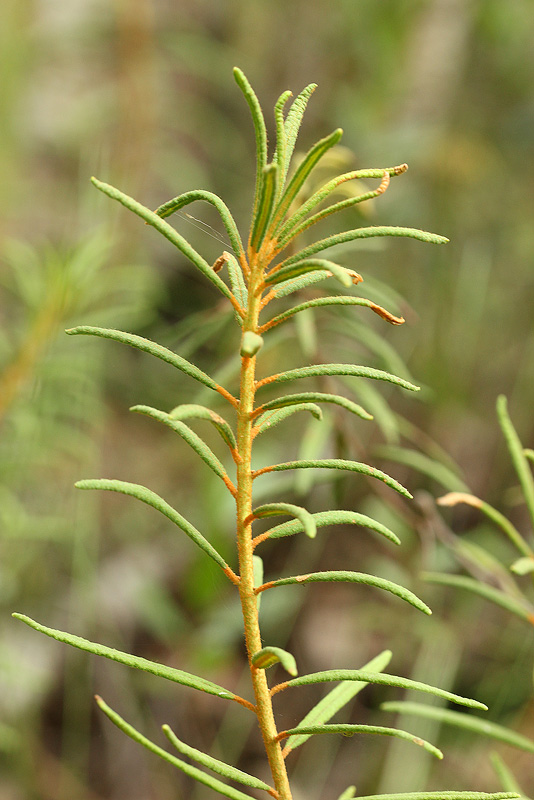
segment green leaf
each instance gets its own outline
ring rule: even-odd
[[[419,391],[419,388],[410,382],[384,371],[368,367],[349,364],[327,364],[317,364],[305,367],[298,368],[270,376],[259,381],[256,388],[258,388],[275,383],[279,383],[297,379],[312,377],[321,377],[343,375],[354,377],[364,377],[389,382],[411,391]]]
[[[339,459],[324,459],[320,460],[305,460],[288,462],[269,466],[256,471],[252,474],[254,478],[267,473],[297,469],[321,468],[343,470],[351,471],[366,475],[380,480],[403,496],[411,499],[412,495],[399,483],[387,474],[375,468],[363,463]]]
[[[284,183],[294,150],[297,137],[304,113],[311,95],[317,87],[317,84],[311,83],[296,97],[287,115],[285,122],[286,144],[284,169],[281,176],[281,183]]]
[[[239,68],[234,67],[234,77],[246,100],[252,116],[254,126],[256,142],[256,184],[255,189],[253,219],[255,218],[258,212],[263,180],[263,171],[267,164],[267,134],[265,122],[260,104],[256,95],[245,75]]]
[[[440,759],[444,758],[442,752],[437,748],[428,742],[408,732],[398,729],[379,726],[375,726],[352,724],[328,724],[326,725],[312,726],[290,729],[279,734],[281,738],[298,732],[307,733],[311,735],[324,734],[341,734],[348,737],[358,734],[372,734],[390,736],[406,740],[423,747],[427,751]]]
[[[163,725],[162,730],[173,745],[181,754],[199,763],[203,766],[229,779],[251,787],[268,791],[272,791],[271,787],[267,784],[259,779],[221,761],[203,752],[188,745],[179,739],[173,731],[168,725]]]
[[[400,546],[400,539],[391,530],[381,523],[361,513],[343,510],[332,510],[328,511],[314,513],[313,516],[316,527],[323,527],[329,525],[349,524],[367,527],[379,533],[389,540]],[[269,534],[270,539],[294,535],[303,531],[303,526],[301,522],[297,520],[291,520],[270,529]]]
[[[497,740],[526,751],[534,753],[534,741],[514,732],[503,726],[465,713],[418,703],[403,701],[381,703],[381,709],[385,711],[400,712],[439,721],[444,724],[448,724]]]
[[[337,395],[318,392],[303,393],[288,395],[269,401],[258,408],[255,413],[263,413],[267,410],[281,408],[298,403],[308,404],[309,402],[320,403],[331,403],[337,405],[366,420],[371,420],[374,418],[360,406],[344,397]]]
[[[251,233],[250,244],[253,250],[257,252],[261,245],[271,218],[277,192],[278,168],[276,163],[272,163],[264,167],[262,175],[262,185],[257,211],[254,216]]]
[[[271,290],[269,295],[275,298],[281,298],[319,282],[332,277],[332,272],[325,270],[320,270],[306,273],[296,278],[290,279],[274,286]]]
[[[219,290],[227,299],[232,299],[232,294],[229,288],[219,277],[208,263],[172,226],[167,223],[156,213],[147,208],[114,187],[100,181],[93,177],[90,181],[102,192],[117,201],[140,217],[157,230],[183,253]]]
[[[121,331],[90,326],[78,326],[65,331],[70,335],[91,335],[104,338],[123,343],[150,354],[168,363],[213,390],[218,392],[235,406],[237,402],[236,399],[222,387],[217,384],[213,379],[193,364],[175,353],[156,343],[139,336]]]
[[[310,710],[297,726],[297,731],[301,727],[315,726],[327,722],[342,708],[354,698],[368,684],[363,681],[346,681],[333,689]],[[392,657],[391,651],[386,650],[366,664],[363,668],[375,672],[379,672],[386,668]],[[285,746],[285,751],[289,752],[302,744],[310,738],[310,734],[293,734],[288,739]],[[288,685],[284,683],[282,687]]]
[[[387,674],[380,674],[367,670],[355,670],[337,669],[308,674],[291,680],[284,684],[284,688],[327,682],[346,681],[362,681],[366,683],[389,686],[425,692],[456,704],[487,711],[487,706],[481,702],[455,694],[421,682]]]
[[[310,538],[315,538],[316,534],[316,526],[314,516],[305,509],[297,505],[286,503],[271,503],[260,506],[252,511],[252,516],[257,519],[262,518],[289,514],[295,517],[301,524],[306,535]]]
[[[299,404],[289,405],[279,409],[274,409],[266,412],[259,417],[257,422],[253,429],[254,435],[258,435],[266,431],[271,429],[281,422],[299,411],[309,411],[317,420],[322,420],[323,415],[321,409],[314,403],[297,403]]]
[[[520,796],[514,793],[502,792],[495,793],[473,792],[437,791],[434,792],[428,791],[422,792],[400,793],[392,793],[359,797],[358,800],[515,800]]]
[[[356,791],[356,787],[355,785],[351,785],[339,796],[338,800],[351,800],[355,797]]]
[[[470,577],[461,575],[450,575],[438,573],[423,573],[422,578],[427,582],[458,588],[465,589],[486,599],[502,607],[533,625],[534,623],[534,608],[525,598],[524,602],[509,595],[502,591],[482,582]]]
[[[526,556],[518,559],[510,566],[510,570],[514,573],[521,576],[533,573],[534,571],[534,558],[531,556]]]
[[[158,207],[154,213],[163,219],[169,216],[193,202],[198,201],[204,201],[213,205],[217,210],[221,218],[229,237],[233,249],[238,257],[244,254],[244,248],[235,222],[230,211],[222,199],[215,194],[211,192],[203,190],[193,190],[180,195],[168,201],[164,204]]]
[[[280,267],[285,266],[310,257],[328,248],[351,241],[362,239],[391,236],[413,238],[427,243],[442,244],[449,242],[447,238],[428,232],[410,228],[387,226],[377,226],[354,229],[333,235],[309,245],[299,252],[281,262]]]
[[[381,317],[392,324],[397,325],[403,324],[405,320],[401,317],[397,317],[390,313],[380,306],[366,298],[359,297],[339,296],[329,296],[314,299],[298,305],[280,314],[273,318],[267,323],[261,326],[260,331],[262,332],[275,326],[281,323],[302,311],[312,308],[331,306],[360,306],[369,308]]]
[[[223,558],[200,532],[171,506],[156,493],[141,485],[117,480],[98,479],[80,481],[75,484],[76,488],[87,490],[97,489],[117,492],[136,498],[159,511],[185,532],[187,536],[228,574],[229,567]]]
[[[228,487],[229,478],[223,465],[207,444],[185,424],[169,414],[145,405],[137,405],[130,408],[130,410],[150,417],[164,424],[179,435],[191,447],[219,478],[223,480]]]
[[[283,110],[287,101],[292,95],[291,91],[287,90],[280,96],[275,105],[274,110],[274,114],[276,126],[276,148],[273,160],[277,165],[278,174],[279,178],[276,196],[276,202],[283,191],[286,173],[287,134],[284,121]]]
[[[316,143],[308,152],[294,173],[279,201],[273,220],[272,230],[276,232],[276,227],[280,224],[290,207],[308,176],[318,162],[326,152],[338,143],[341,138],[343,133],[342,129],[338,128],[329,135]]]
[[[232,291],[238,302],[244,310],[247,306],[248,300],[248,290],[243,276],[243,272],[241,267],[234,255],[226,251],[224,251],[217,261],[220,268],[226,264]]]
[[[534,478],[529,464],[524,453],[523,447],[508,413],[507,404],[507,398],[503,395],[499,395],[497,402],[497,411],[499,422],[505,438],[512,460],[515,470],[520,482],[525,500],[532,524],[534,527]]]
[[[298,672],[294,656],[289,652],[278,647],[266,646],[252,656],[251,663],[258,669],[265,670],[272,666],[276,663],[280,663],[287,672],[291,675],[297,675]]]
[[[56,640],[92,654],[104,657],[127,666],[152,674],[191,688],[226,699],[235,700],[244,703],[237,695],[212,682],[186,672],[105,646],[65,632],[47,627],[22,614],[14,613],[13,617],[23,622],[32,628]]]
[[[196,404],[183,404],[174,408],[168,415],[171,420],[180,421],[186,419],[204,419],[210,421],[215,427],[225,442],[232,450],[236,449],[237,445],[234,433],[228,422],[218,414],[210,409],[204,406]]]
[[[332,276],[346,288],[350,287],[353,283],[360,282],[361,278],[358,274],[326,259],[309,259],[298,261],[288,266],[279,269],[277,268],[267,275],[265,279],[265,284],[269,286],[278,284],[301,275],[324,270],[330,272]]]
[[[498,753],[492,752],[490,755],[493,767],[505,791],[511,792],[515,792],[523,796],[524,800],[528,800],[525,793],[522,790],[510,769],[507,766]]]
[[[432,613],[429,607],[413,593],[404,587],[390,581],[369,574],[349,571],[326,571],[288,577],[268,582],[259,587],[256,591],[259,592],[279,586],[295,584],[303,585],[308,583],[321,582],[344,582],[368,585],[388,592],[402,599],[418,609],[429,615]]]
[[[129,724],[106,704],[100,697],[96,696],[97,705],[115,725],[135,741],[164,760],[170,763],[190,777],[219,793],[235,800],[253,800],[250,796],[226,784],[179,759],[158,746],[144,736]]]

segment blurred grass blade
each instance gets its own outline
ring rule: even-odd
[[[292,405],[287,405],[282,408],[277,409],[273,409],[262,414],[259,418],[253,429],[253,435],[255,436],[270,430],[283,421],[294,414],[301,411],[309,411],[318,421],[323,418],[322,412],[319,406],[314,403],[299,403]]]
[[[217,792],[234,800],[251,800],[250,796],[226,784],[179,759],[158,746],[144,736],[129,724],[107,705],[100,697],[96,696],[97,705],[115,725],[135,741],[164,760],[170,763],[192,778]]]
[[[252,512],[252,518],[257,519],[268,517],[283,515],[290,515],[299,520],[303,527],[304,533],[310,538],[315,538],[316,534],[316,526],[314,518],[307,510],[300,506],[287,503],[269,503],[256,508]]]
[[[68,633],[47,627],[22,614],[14,613],[13,617],[23,622],[32,628],[56,640],[92,654],[104,657],[122,664],[206,693],[226,699],[235,700],[249,709],[252,705],[235,694],[212,682],[186,672],[105,646]]]
[[[291,675],[297,676],[298,672],[295,658],[291,653],[278,647],[266,646],[252,656],[251,662],[255,668],[265,670],[279,662],[285,670]]]
[[[208,263],[177,231],[154,212],[139,203],[132,198],[113,187],[92,177],[92,183],[101,191],[111,198],[116,200],[140,217],[157,230],[183,253],[224,296],[231,300],[233,296],[229,288],[219,277]]]
[[[136,498],[159,511],[176,525],[202,550],[216,563],[220,566],[227,575],[232,572],[227,563],[211,544],[197,529],[156,493],[141,485],[118,480],[100,479],[81,480],[75,484],[76,488],[87,490],[104,490],[117,492]]]
[[[267,473],[297,469],[307,469],[314,468],[344,470],[354,472],[378,479],[405,497],[411,500],[412,496],[403,486],[390,476],[383,472],[375,468],[363,463],[339,459],[324,459],[320,460],[304,460],[288,462],[269,466],[253,472],[253,478]]]
[[[205,419],[212,423],[231,450],[235,450],[237,446],[234,433],[228,422],[218,414],[209,408],[198,404],[183,404],[174,408],[168,415],[169,419],[179,421],[187,419]],[[133,409],[141,408],[141,406],[137,406]]]
[[[448,724],[490,738],[503,742],[519,749],[534,753],[534,742],[526,737],[514,732],[503,726],[493,722],[487,721],[465,713],[423,704],[401,701],[394,701],[381,704],[380,708],[385,711],[396,712],[437,720],[444,724]]]
[[[410,382],[382,370],[369,367],[349,364],[338,364],[324,363],[298,368],[270,376],[259,381],[256,388],[260,388],[266,385],[304,378],[313,377],[340,376],[362,377],[385,381],[411,391],[419,391],[419,387]]]
[[[467,487],[463,480],[451,469],[445,465],[421,452],[403,447],[399,447],[392,445],[381,445],[373,449],[373,454],[380,458],[383,458],[409,467],[430,478],[438,483],[446,489],[452,491],[465,491]]]
[[[357,404],[342,396],[338,395],[319,392],[307,392],[280,397],[263,404],[255,413],[263,413],[270,409],[280,408],[297,403],[307,403],[311,402],[318,403],[329,403],[337,405],[366,420],[372,420],[374,417]]]
[[[461,575],[451,575],[439,573],[422,573],[422,579],[431,583],[448,586],[455,588],[465,589],[486,599],[506,609],[517,616],[534,626],[534,608],[525,597],[523,602],[494,587],[470,577]]]
[[[347,681],[334,688],[313,707],[300,722],[297,728],[317,725],[326,723],[342,708],[348,703],[368,684],[364,681]],[[380,672],[388,666],[392,656],[391,651],[386,650],[366,664],[363,669],[372,671],[373,673]],[[295,733],[288,738],[284,749],[286,754],[309,739],[311,734],[301,734]],[[279,686],[283,688],[289,684],[284,683]],[[272,694],[279,688],[273,687]]]
[[[444,758],[442,752],[432,744],[408,732],[399,729],[379,726],[362,725],[354,724],[328,724],[324,725],[302,727],[300,731],[311,735],[326,734],[339,734],[348,737],[358,734],[369,734],[391,736],[409,741],[422,747],[428,752],[440,759]],[[280,732],[278,736],[279,739],[287,737],[299,732],[299,728],[295,728]]]
[[[259,779],[221,761],[203,752],[188,745],[179,739],[173,731],[168,725],[163,725],[162,729],[170,742],[181,754],[199,763],[203,766],[229,779],[251,787],[267,791],[272,793],[272,787]]]
[[[306,247],[296,254],[285,259],[280,265],[285,267],[296,262],[313,256],[317,253],[334,246],[354,240],[381,237],[403,237],[412,238],[426,243],[443,244],[448,242],[447,238],[439,235],[417,229],[388,226],[377,226],[354,229],[330,236]]]
[[[352,785],[351,785],[339,796],[338,800],[351,800],[355,797],[356,791],[356,786]]]
[[[244,255],[244,248],[235,222],[230,211],[222,199],[215,194],[211,192],[203,190],[193,190],[180,195],[168,201],[164,204],[158,207],[154,213],[161,218],[164,219],[193,202],[198,201],[204,201],[213,205],[219,213],[235,253],[238,258]]]
[[[385,309],[368,299],[360,297],[338,296],[330,296],[328,297],[316,298],[296,306],[278,315],[263,325],[259,329],[261,333],[283,322],[298,313],[308,309],[329,306],[360,306],[369,308],[381,317],[392,324],[397,325],[403,324],[405,321],[403,317],[396,317]]]
[[[492,765],[501,783],[504,790],[510,792],[514,792],[522,796],[523,800],[530,800],[528,798],[519,785],[513,774],[497,752],[492,752],[490,755]]]
[[[424,791],[422,792],[390,793],[375,795],[361,796],[357,800],[516,800],[520,797],[517,793],[503,792],[491,793],[462,791]]]
[[[391,530],[381,523],[366,515],[356,512],[344,510],[332,510],[323,512],[317,512],[312,515],[317,528],[332,525],[348,524],[367,527],[377,532],[395,544],[400,545],[400,539]],[[297,520],[291,520],[270,529],[268,538],[279,538],[294,535],[303,531],[303,526],[301,522]]]
[[[238,401],[227,390],[220,386],[208,375],[196,366],[172,351],[156,343],[137,335],[121,331],[91,326],[78,326],[65,331],[70,335],[91,335],[104,338],[123,343],[150,354],[168,363],[213,390],[219,393],[235,406]]]
[[[428,615],[432,613],[429,607],[413,593],[404,587],[390,581],[369,574],[349,571],[326,571],[288,577],[268,582],[259,587],[255,592],[261,592],[279,586],[295,584],[302,585],[317,582],[343,582],[367,585],[384,590],[398,597]]]
[[[454,506],[461,503],[471,506],[478,509],[497,525],[507,535],[510,540],[523,555],[530,558],[534,556],[534,550],[529,546],[515,526],[500,512],[489,504],[481,500],[477,497],[471,494],[462,492],[451,492],[439,498],[435,501],[441,506]]]
[[[373,671],[364,669],[360,670],[331,670],[308,674],[291,680],[282,685],[286,688],[319,683],[341,681],[361,681],[367,684],[373,684],[403,688],[407,690],[414,690],[428,693],[448,701],[471,708],[488,711],[487,706],[481,702],[446,691],[425,683],[388,674],[378,674]]]
[[[258,211],[261,193],[262,191],[263,171],[267,164],[267,134],[265,122],[260,104],[257,97],[248,80],[244,74],[239,68],[234,67],[234,77],[246,100],[252,116],[254,126],[256,143],[256,180],[253,211],[253,220],[256,216]]]
[[[520,482],[532,525],[534,528],[534,477],[530,466],[525,456],[522,444],[509,415],[507,407],[507,398],[503,395],[499,395],[497,402],[497,412],[500,425],[506,440],[515,470]]]
[[[211,449],[194,431],[178,419],[170,417],[171,415],[151,407],[142,405],[137,405],[130,408],[131,411],[137,412],[150,417],[164,424],[179,435],[197,454],[224,483],[234,496],[236,490],[229,478],[224,466]]]

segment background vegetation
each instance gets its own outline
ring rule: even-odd
[[[433,619],[418,621],[392,603],[343,586],[279,595],[265,610],[267,629],[312,669],[358,666],[384,647],[392,647],[396,672],[474,696],[490,705],[490,717],[534,738],[532,628],[478,599],[418,583],[420,569],[455,568],[435,539],[442,522],[430,498],[463,484],[508,514],[524,532],[527,524],[494,411],[497,394],[507,394],[512,417],[525,445],[533,447],[534,257],[534,61],[531,56],[534,21],[531,0],[317,0],[312,4],[297,0],[179,0],[4,0],[0,12],[0,204],[0,522],[0,721],[0,798],[167,798],[203,794],[133,746],[93,713],[92,694],[97,690],[150,735],[163,720],[201,745],[240,758],[251,771],[261,752],[238,712],[224,713],[214,698],[198,699],[45,641],[10,619],[15,608],[51,625],[226,681],[239,681],[243,663],[239,615],[214,571],[149,512],[119,497],[74,492],[78,478],[104,476],[152,485],[228,554],[232,546],[231,506],[196,458],[155,426],[125,410],[136,402],[168,409],[191,398],[191,387],[149,360],[108,343],[66,338],[62,330],[72,324],[109,324],[159,340],[210,370],[235,370],[227,314],[213,310],[213,293],[165,243],[96,193],[87,180],[93,173],[153,207],[179,193],[199,186],[220,193],[245,228],[251,206],[254,145],[248,111],[231,78],[234,63],[246,71],[267,110],[283,90],[318,82],[299,141],[305,148],[339,124],[346,131],[338,157],[349,169],[409,162],[410,168],[366,214],[377,223],[415,226],[447,235],[452,244],[436,249],[405,241],[354,253],[354,263],[372,292],[387,284],[408,324],[388,331],[378,319],[379,344],[352,333],[383,367],[395,346],[406,370],[426,388],[420,399],[391,397],[400,416],[381,418],[381,433],[368,433],[364,425],[341,429],[334,443],[338,452],[363,453],[419,494],[416,504],[398,502],[367,485],[321,484],[314,492],[335,493],[352,507],[382,515],[403,538],[402,563],[390,561],[388,548],[341,530],[326,538],[265,548],[277,569],[306,568],[345,559],[357,568],[371,562],[388,578],[400,569],[435,610]],[[351,740],[310,742],[294,764],[303,797],[328,800],[354,781],[359,793],[426,788],[497,790],[486,742],[443,729],[444,762],[434,765],[399,745]],[[310,360],[352,346],[333,314],[316,329],[295,329],[295,341]],[[212,261],[221,253],[223,232],[208,207],[173,221]],[[473,509],[457,510],[447,522],[468,540],[488,542],[506,565],[513,559]],[[324,452],[318,427],[303,424],[264,443],[276,452]],[[534,793],[533,756],[501,749],[526,792]],[[452,470],[424,475],[412,452],[424,453]],[[384,694],[374,689],[357,714],[376,715]],[[287,707],[288,721],[300,719],[306,708]],[[283,341],[272,349],[273,364],[285,355]],[[311,487],[301,483],[291,488],[305,499]]]

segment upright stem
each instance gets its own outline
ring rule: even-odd
[[[274,717],[271,697],[264,670],[256,668],[252,663],[252,656],[262,648],[257,605],[257,597],[254,593],[253,552],[250,516],[252,512],[252,469],[251,465],[253,413],[255,397],[255,356],[242,356],[237,429],[237,539],[240,574],[239,588],[243,614],[245,638],[253,687],[256,701],[256,712],[275,786],[279,800],[291,800],[291,793],[280,742],[275,741],[278,733]],[[256,289],[262,276],[261,260],[257,259],[255,264],[251,262],[251,275],[249,283],[249,297],[247,313],[242,330],[257,332],[260,307],[260,297]]]

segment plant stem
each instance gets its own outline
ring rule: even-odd
[[[252,656],[262,648],[256,596],[254,592],[253,557],[252,535],[250,518],[252,510],[252,469],[251,465],[253,416],[255,396],[255,356],[242,356],[237,431],[237,538],[240,578],[239,588],[243,615],[245,639],[256,703],[256,712],[272,774],[275,787],[279,800],[291,800],[291,792],[281,746],[276,740],[278,734],[273,713],[272,702],[267,682],[265,670],[255,668],[251,661]],[[257,332],[260,307],[260,296],[256,289],[262,276],[261,259],[257,259],[256,264],[251,263],[247,314],[243,324],[243,331]]]

